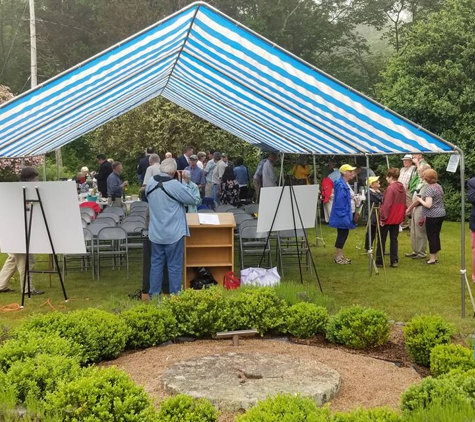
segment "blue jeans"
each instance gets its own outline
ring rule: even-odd
[[[212,195],[213,198],[217,204],[218,205],[220,205],[220,195],[217,193],[219,185],[217,184],[213,184]]]
[[[180,240],[175,243],[166,245],[162,244],[158,244],[151,242],[151,246],[152,250],[151,255],[150,282],[150,287],[149,294],[151,298],[160,294],[162,287],[164,266],[166,261],[168,268],[169,282],[170,290],[170,294],[177,294],[180,290],[182,285],[184,254],[184,236]]]

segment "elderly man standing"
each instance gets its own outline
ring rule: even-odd
[[[264,164],[262,172],[262,187],[271,187],[276,186],[276,177],[274,169],[274,165],[277,160],[277,155],[274,153],[270,153],[267,159],[267,160]]]
[[[165,159],[160,166],[160,173],[149,180],[146,189],[146,193],[149,204],[150,219],[149,230],[152,252],[151,256],[150,285],[149,294],[151,298],[160,294],[162,287],[164,267],[167,263],[171,294],[177,294],[181,288],[183,272],[184,250],[184,237],[189,235],[189,230],[186,219],[185,210],[185,205],[197,205],[199,201],[188,186],[173,178],[177,170],[177,165],[174,159]]]
[[[219,206],[220,202],[220,192],[221,180],[225,170],[226,166],[227,156],[218,152],[214,152],[214,161],[216,162],[216,166],[213,172],[212,179],[213,185],[212,196],[215,201]]]
[[[191,181],[198,186],[199,191],[204,194],[204,190],[206,182],[205,176],[203,170],[198,166],[199,160],[197,155],[190,155],[190,165],[184,169],[190,172]]]
[[[120,176],[123,170],[123,167],[121,162],[116,161],[112,163],[112,172],[107,179],[107,183],[108,203],[109,206],[122,206],[122,201],[123,191],[126,186],[128,186],[128,181],[122,182]]]
[[[405,190],[406,194],[406,209],[412,204],[412,195],[410,192],[410,184],[411,180],[416,173],[417,175],[417,170],[415,165],[413,165],[413,155],[407,154],[402,158],[403,166],[400,170],[398,181],[402,184]],[[401,225],[402,228],[405,229],[409,227],[408,219],[406,215],[406,217]]]

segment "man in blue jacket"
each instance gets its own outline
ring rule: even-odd
[[[149,180],[146,189],[150,215],[149,236],[152,251],[151,255],[150,286],[149,294],[151,298],[160,294],[162,287],[164,267],[167,263],[169,277],[170,293],[177,294],[181,289],[183,273],[184,251],[184,237],[190,235],[186,219],[185,205],[199,205],[200,199],[194,196],[191,189],[173,178],[177,170],[177,166],[174,158],[164,159],[160,166],[160,173]]]

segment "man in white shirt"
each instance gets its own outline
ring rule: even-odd
[[[149,157],[149,166],[146,171],[144,177],[142,186],[140,190],[141,196],[142,196],[142,200],[146,201],[146,199],[142,192],[144,192],[148,182],[150,178],[154,177],[155,175],[159,174],[160,170],[160,158],[158,154],[151,154]]]
[[[274,164],[277,160],[277,155],[274,153],[270,153],[268,157],[266,162],[264,164],[262,174],[262,187],[271,187],[276,186],[276,177],[274,169]]]
[[[413,165],[413,155],[407,154],[402,158],[403,166],[400,170],[400,174],[398,180],[404,187],[406,192],[406,207],[408,208],[412,203],[412,195],[409,190],[410,182],[412,178],[415,173],[417,174],[417,170],[415,165]],[[408,228],[409,224],[408,217],[406,216],[401,226],[404,229]]]
[[[227,159],[226,155],[215,151],[214,156],[214,161],[219,160],[216,162],[216,166],[213,172],[212,178],[213,186],[212,196],[218,205],[220,204],[220,190],[221,180],[223,175],[226,168],[226,163]]]

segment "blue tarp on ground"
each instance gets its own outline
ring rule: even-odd
[[[204,3],[198,2],[119,44],[10,101],[0,107],[0,157],[16,157],[43,154],[62,146],[132,109],[160,95],[242,139],[265,149],[291,153],[332,154],[384,154],[414,152],[445,152],[453,150],[453,146],[375,103],[249,30]]]

